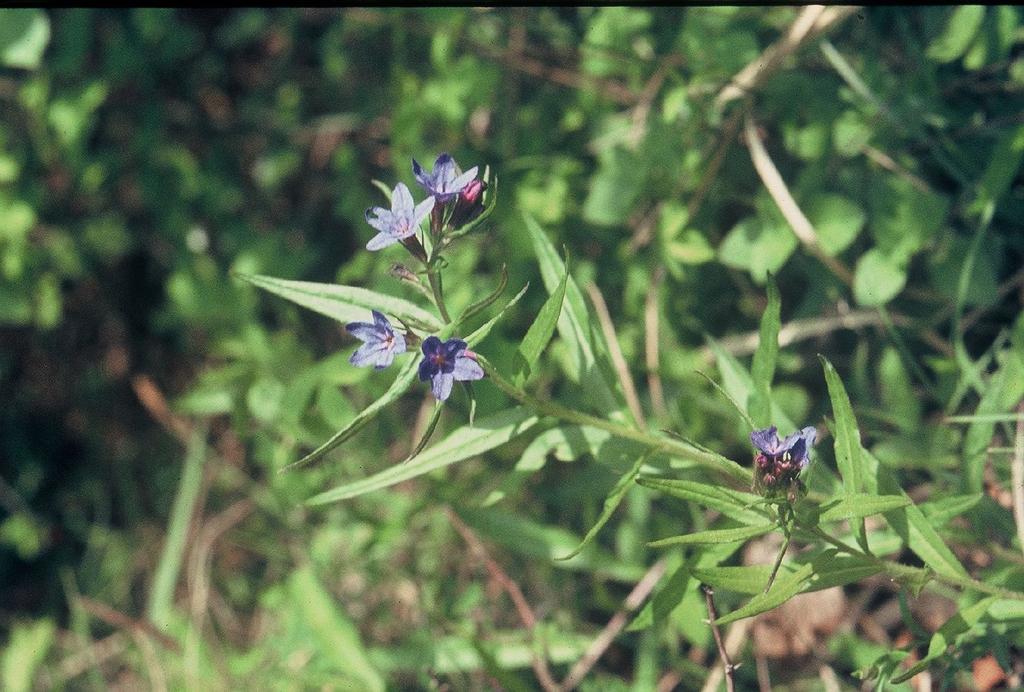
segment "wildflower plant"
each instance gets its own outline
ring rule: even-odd
[[[716,511],[714,525],[648,542],[649,548],[689,551],[690,559],[680,559],[654,602],[638,616],[635,627],[652,626],[700,584],[754,595],[746,603],[711,621],[712,628],[765,612],[801,593],[884,575],[914,594],[926,587],[959,589],[982,599],[968,626],[995,612],[1024,613],[1024,593],[974,578],[945,543],[933,521],[900,488],[893,473],[862,446],[860,430],[843,384],[831,362],[820,357],[834,418],[823,425],[788,420],[771,389],[779,353],[781,298],[773,278],[767,280],[767,305],[761,321],[758,345],[749,371],[712,343],[721,370],[729,375],[721,390],[733,407],[749,441],[749,461],[736,462],[719,451],[646,422],[640,406],[628,396],[633,384],[612,357],[618,346],[597,326],[567,265],[536,221],[524,214],[522,227],[536,254],[547,297],[519,343],[509,371],[501,372],[476,347],[525,294],[526,286],[472,332],[468,323],[500,301],[508,280],[503,270],[492,293],[453,316],[445,301],[443,276],[450,266],[444,255],[457,251],[459,241],[486,220],[496,206],[496,179],[474,166],[463,172],[450,154],[440,154],[429,171],[414,160],[411,171],[424,196],[421,200],[401,181],[391,188],[390,207],[371,207],[365,219],[374,232],[366,249],[379,252],[401,244],[417,266],[393,263],[390,275],[419,290],[430,306],[360,288],[247,276],[246,281],[346,323],[347,332],[362,342],[350,356],[350,364],[381,370],[397,364],[397,373],[390,388],[326,442],[292,466],[319,461],[420,382],[427,383],[436,405],[426,430],[405,462],[321,492],[308,501],[313,505],[332,503],[384,488],[491,451],[516,438],[540,431],[528,448],[534,459],[575,446],[610,465],[608,439],[630,461],[605,501],[602,513],[575,549],[555,559],[568,560],[595,549],[594,541],[631,489],[636,485]],[[536,364],[556,333],[562,342],[567,379],[578,389],[574,407],[528,390]],[[721,565],[742,543],[773,531],[782,534],[782,546],[772,565]],[[432,446],[427,445],[458,382],[463,384],[470,403],[469,420]],[[499,389],[514,405],[480,420],[474,420],[473,382]],[[898,656],[886,658],[867,674],[898,683],[942,655],[946,646],[937,644],[917,665],[897,672]],[[869,538],[867,517],[883,517],[896,543],[884,548]],[[533,460],[515,472],[486,502],[496,502],[538,464]],[[820,459],[819,430],[827,429],[833,440],[835,471]],[[923,565],[911,565],[897,560],[902,548],[916,555]],[[373,321],[353,321],[353,315],[368,314]]]

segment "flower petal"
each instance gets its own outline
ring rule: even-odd
[[[396,354],[403,353],[407,351],[407,345],[405,337],[403,334],[396,332],[393,335],[393,345],[392,352]]]
[[[432,379],[437,372],[436,368],[430,360],[431,359],[425,357],[420,362],[418,368],[418,377],[420,381],[426,381]]]
[[[437,336],[432,335],[429,336],[422,342],[421,347],[423,354],[428,357],[436,354],[441,350],[442,343]]]
[[[378,231],[388,231],[394,224],[394,216],[391,211],[380,207],[373,207],[365,211],[364,216],[366,222]],[[370,216],[375,213],[376,218]]]
[[[423,219],[427,217],[431,212],[435,204],[435,199],[433,196],[429,196],[417,205],[414,210],[412,215],[413,217],[411,226],[414,227],[419,226]]]
[[[436,399],[440,401],[444,401],[450,396],[454,381],[454,376],[450,374],[439,373],[432,378],[432,391]]]
[[[382,345],[378,343],[368,342],[359,347],[350,357],[349,362],[353,365],[359,367],[376,364],[378,360],[379,355],[383,349]]]
[[[374,321],[374,325],[385,334],[392,331],[392,327],[385,315],[376,310],[370,310]]]
[[[399,239],[393,235],[382,231],[375,236],[366,244],[366,250],[375,251],[399,242]]]
[[[374,369],[379,370],[384,369],[390,365],[391,365],[394,359],[395,355],[394,351],[390,349],[386,349],[378,353],[374,363]]]
[[[392,199],[392,213],[397,215],[411,211],[414,206],[413,200],[410,192],[407,186],[403,183],[399,182],[393,190]]]
[[[473,180],[475,179],[479,168],[475,166],[453,180],[449,185],[447,191],[449,192],[456,193],[461,192],[461,190]]]
[[[772,455],[776,454],[779,447],[779,442],[776,426],[772,426],[762,430],[755,430],[750,433],[750,439],[752,443],[757,449],[766,454]]]
[[[460,381],[477,380],[484,378],[484,372],[478,362],[469,356],[461,355],[455,359],[453,374],[455,379]]]
[[[353,322],[345,325],[346,330],[355,337],[365,342],[379,340],[379,334],[376,325],[363,322]]]

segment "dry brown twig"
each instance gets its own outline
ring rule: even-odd
[[[741,648],[746,643],[754,618],[747,618],[734,623],[727,632],[724,643],[724,648],[731,660],[737,657]],[[724,676],[723,668],[717,666],[711,669],[701,692],[716,692]]]
[[[728,692],[734,692],[735,686],[733,674],[736,667],[732,662],[731,658],[724,644],[719,627],[715,622],[718,618],[717,610],[713,598],[714,592],[712,588],[705,584],[701,584],[701,589],[704,594],[708,616],[707,622],[710,627],[722,664],[722,671],[725,678]]]
[[[664,573],[667,562],[663,559],[654,563],[637,583],[625,600],[621,609],[616,612],[599,635],[591,644],[581,659],[571,668],[560,689],[566,691],[574,689],[582,680],[616,637],[627,624],[628,615],[635,610],[644,602]]]
[[[1013,503],[1013,514],[1019,541],[1024,552],[1024,400],[1017,405],[1018,418],[1016,422],[1016,431],[1013,457],[1011,463],[1011,487]]]
[[[589,282],[584,286],[593,305],[602,331],[609,348],[611,360],[621,383],[626,401],[635,421],[641,429],[646,429],[646,424],[635,385],[624,357],[616,335],[613,322],[602,294],[595,284]]]
[[[759,56],[739,71],[717,96],[715,102],[717,107],[721,108],[731,101],[753,92],[778,70],[783,60],[805,44],[821,35],[858,10],[858,6],[832,7],[827,8],[821,5],[812,5],[804,8],[791,25],[785,36],[770,46]]]
[[[448,519],[478,559],[483,562],[491,578],[502,587],[512,601],[520,620],[533,638],[537,637],[537,619],[518,585],[487,552],[482,542],[468,525],[450,508],[444,508]],[[546,692],[557,692],[560,688],[548,668],[546,657],[539,656],[534,652],[531,663],[539,683]]]
[[[653,273],[651,281],[645,299],[645,363],[647,371],[648,387],[650,393],[652,406],[656,417],[664,419],[667,415],[667,408],[664,396],[664,391],[660,374],[659,335],[659,321],[660,317],[659,304],[660,291],[665,275],[664,267],[658,266]]]

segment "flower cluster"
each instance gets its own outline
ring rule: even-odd
[[[791,434],[780,441],[775,425],[765,429],[752,431],[750,437],[752,444],[758,451],[754,458],[754,485],[765,493],[789,486],[798,480],[798,475],[810,462],[811,447],[815,442],[817,434],[815,428],[810,426]]]
[[[478,167],[475,166],[463,173],[450,155],[444,152],[436,160],[432,170],[427,172],[417,161],[412,160],[412,170],[416,180],[430,196],[417,204],[407,186],[400,182],[392,189],[391,208],[373,207],[365,212],[366,222],[378,232],[366,245],[368,250],[376,251],[401,242],[422,263],[432,282],[439,250],[450,241],[449,232],[461,229],[481,215],[484,209],[483,198],[487,183],[477,179]],[[455,381],[469,381],[483,379],[484,371],[465,341],[455,337],[443,342],[438,336],[428,335],[421,343],[423,357],[418,368],[419,380],[430,381],[433,395],[441,402],[449,397]],[[407,333],[397,332],[382,313],[372,309],[373,322],[354,322],[346,325],[346,330],[364,343],[350,357],[350,363],[358,367],[371,366],[379,370],[391,365],[396,355],[406,352],[408,344],[420,343],[420,337],[407,328]],[[418,276],[397,263],[391,273],[405,282],[419,284]],[[417,233],[426,218],[430,218],[430,236],[429,251]],[[435,294],[435,301],[447,321],[440,296]]]
[[[476,354],[469,350],[466,342],[460,339],[453,338],[443,342],[436,336],[430,335],[421,344],[423,358],[419,365],[418,374],[421,381],[431,381],[431,389],[436,399],[443,402],[449,397],[455,381],[469,381],[483,379],[484,373],[476,358]],[[395,331],[387,318],[382,313],[372,310],[373,323],[355,322],[347,324],[345,328],[352,335],[364,342],[352,355],[348,361],[355,366],[372,366],[379,370],[387,367],[393,362],[395,355],[406,352],[407,343],[405,335]]]

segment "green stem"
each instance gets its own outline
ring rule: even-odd
[[[444,322],[447,324],[452,321],[445,305],[440,275],[437,272],[432,266],[428,265],[427,272],[428,281],[432,292],[434,301]]]
[[[765,588],[764,593],[768,593],[774,581],[786,553],[792,537],[792,533],[789,526],[783,520],[782,525],[785,537],[780,551],[773,566]]]
[[[885,570],[891,576],[897,578],[905,578],[911,575],[920,576],[927,576],[937,582],[962,589],[969,589],[1013,600],[1024,601],[1024,593],[1013,591],[996,586],[989,585],[970,577],[962,577],[938,573],[928,568],[914,567],[882,559],[851,547],[826,533],[817,526],[812,529],[801,527],[802,530],[833,545],[840,550],[856,557],[874,562]]]
[[[728,475],[749,485],[752,479],[750,471],[723,457],[696,449],[674,439],[658,436],[648,432],[616,423],[571,409],[554,402],[537,398],[517,387],[507,380],[481,355],[477,354],[479,362],[487,375],[495,385],[513,399],[543,414],[569,422],[588,426],[604,430],[617,437],[636,441],[654,450],[692,461],[698,464]]]

